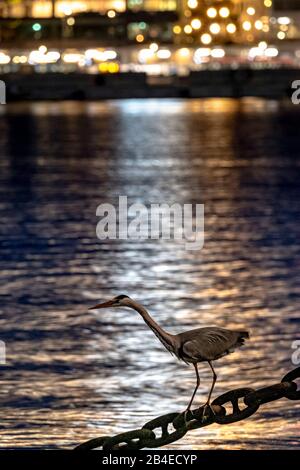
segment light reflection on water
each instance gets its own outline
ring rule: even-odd
[[[179,363],[164,350],[136,313],[130,311],[112,310],[91,313],[86,310],[94,301],[118,293],[125,293],[140,300],[163,326],[173,332],[204,325],[216,325],[251,330],[251,340],[245,348],[216,363],[219,379],[215,391],[216,395],[233,388],[276,383],[291,368],[291,342],[298,338],[300,259],[299,225],[300,207],[298,124],[300,111],[272,102],[253,100],[139,100],[96,103],[50,103],[14,104],[0,108],[1,200],[1,339],[6,342],[8,363],[1,371],[1,447],[71,447],[85,439],[136,428],[159,414],[182,410],[186,405],[194,385],[193,369]],[[206,240],[203,251],[185,251],[183,241],[96,241],[96,206],[103,202],[117,203],[117,195],[128,195],[131,202],[205,203]],[[299,404],[283,400],[265,406],[249,420],[223,427],[215,425],[193,432],[168,448],[212,449],[241,448],[299,448]],[[200,367],[202,384],[198,397],[199,404],[205,397],[211,380],[209,368],[204,364]]]

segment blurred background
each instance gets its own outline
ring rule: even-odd
[[[230,96],[266,96],[279,97],[288,95],[290,81],[297,78],[300,61],[300,3],[296,0],[24,0],[0,0],[0,76],[5,80],[10,99],[31,99],[143,97]]]
[[[120,0],[36,1],[0,0],[0,78],[6,83],[7,105],[0,105],[0,255],[1,265],[0,340],[6,343],[7,363],[1,366],[0,418],[0,448],[68,448],[93,437],[134,429],[160,414],[185,410],[194,386],[194,370],[170,356],[135,312],[123,310],[88,311],[89,307],[116,294],[128,294],[143,304],[163,327],[174,333],[193,328],[213,325],[250,331],[251,338],[245,347],[215,364],[218,375],[215,396],[237,387],[257,387],[276,383],[298,364],[292,364],[293,342],[299,339],[300,253],[300,192],[299,107],[290,101],[292,81],[300,78],[299,2],[295,0],[183,0]],[[205,204],[205,242],[203,250],[187,251],[183,240],[98,240],[96,236],[96,209],[101,202],[117,205],[119,195],[128,196],[128,203]],[[168,449],[299,449],[299,404],[283,399],[264,406],[250,419],[227,426],[215,425],[191,432]],[[200,368],[201,384],[195,405],[203,403],[211,382],[211,370],[204,364]]]

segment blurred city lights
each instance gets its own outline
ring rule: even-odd
[[[43,54],[45,54],[47,51],[47,47],[43,45],[42,44],[39,48],[39,52]]]
[[[204,33],[201,37],[201,42],[206,45],[210,44],[212,42],[212,38],[210,34],[206,33]]]
[[[263,24],[261,20],[256,20],[254,25],[256,29],[260,31],[261,30],[263,29]]]
[[[220,32],[221,28],[219,24],[217,23],[213,23],[209,26],[211,27],[209,28],[211,33],[214,34],[218,34]]]
[[[117,59],[117,55],[116,51],[112,50],[105,50],[93,49],[89,49],[85,51],[85,56],[87,60],[101,61],[105,61]]]
[[[210,55],[211,49],[209,48],[200,48],[195,51],[195,55],[199,56],[200,57],[208,57]]]
[[[222,7],[219,12],[219,13],[222,18],[225,18],[229,17],[230,13],[230,10],[226,7]]]
[[[40,23],[34,23],[32,26],[33,31],[38,32],[42,29],[42,27]]]
[[[277,48],[273,47],[268,47],[270,48],[265,49],[264,53],[266,57],[272,58],[277,57],[279,52]]]
[[[150,59],[154,57],[155,52],[153,50],[149,49],[141,49],[138,54],[138,56],[139,62],[144,63],[145,63]]]
[[[157,51],[159,47],[157,43],[151,43],[149,47],[152,51],[156,52]]]
[[[107,63],[104,62],[99,64],[98,69],[101,73],[118,73],[119,71],[119,64],[111,62]]]
[[[113,50],[106,50],[104,51],[103,52],[103,60],[113,60],[117,58],[117,52]]]
[[[277,22],[281,25],[289,25],[291,23],[291,19],[288,17],[279,17],[277,20]]]
[[[75,52],[71,52],[69,53],[64,53],[62,57],[63,61],[68,64],[74,64],[78,63],[83,59],[86,57],[82,54]]]
[[[208,48],[199,48],[195,51],[194,56],[194,62],[197,64],[201,64],[203,61],[203,59],[207,59],[210,55],[211,50]]]
[[[198,4],[198,1],[196,0],[188,0],[187,4],[189,8],[193,9],[197,8]]]
[[[10,63],[11,59],[10,56],[3,52],[0,52],[0,63],[1,65],[5,65],[9,63]]]
[[[192,32],[192,27],[189,25],[185,25],[184,30],[185,33],[187,34],[191,34]]]
[[[255,8],[251,7],[248,7],[247,10],[248,15],[252,16],[255,15],[256,11]]]
[[[191,23],[192,28],[196,30],[200,29],[202,24],[200,20],[197,18],[196,18],[192,20]]]
[[[261,50],[265,50],[268,46],[267,42],[263,41],[261,41],[258,46]]]
[[[27,57],[24,55],[20,55],[22,56],[14,56],[12,60],[14,64],[26,64],[27,62]]]
[[[178,54],[182,57],[189,57],[190,53],[189,49],[187,48],[182,48],[178,50]]]
[[[42,46],[39,50],[35,50],[30,53],[29,55],[28,62],[31,64],[52,64],[57,62],[60,58],[60,53],[57,51],[51,51],[47,52],[47,47],[46,50]]]
[[[69,17],[68,19],[67,17],[67,22],[68,26],[74,26],[75,22],[75,19],[73,17]]]
[[[237,29],[235,24],[231,23],[230,23],[226,26],[226,31],[227,29],[228,33],[233,34],[235,33]]]
[[[244,30],[246,31],[250,31],[252,27],[251,22],[249,21],[244,21],[242,25]]]
[[[210,7],[207,11],[207,16],[210,18],[215,18],[217,15],[217,11],[214,7]]]
[[[167,69],[180,65],[180,74],[187,74],[192,68],[191,60],[194,56],[194,63],[207,65],[214,60],[213,68],[222,66],[213,59],[221,59],[226,56],[226,66],[242,66],[246,56],[251,62],[255,60],[267,63],[270,57],[270,64],[274,66],[273,58],[293,56],[294,60],[296,56],[291,51],[282,53],[276,47],[267,45],[274,43],[282,46],[282,42],[300,37],[300,30],[292,13],[285,10],[281,11],[281,17],[272,6],[272,0],[248,0],[243,2],[230,0],[187,0],[183,5],[177,22],[168,24],[168,30],[163,30],[141,13],[123,28],[122,23],[123,17],[117,13],[127,11],[123,0],[112,0],[108,10],[101,11],[102,19],[107,25],[100,34],[106,35],[101,39],[89,40],[90,48],[84,49],[79,45],[80,35],[83,28],[80,15],[73,17],[79,13],[89,13],[84,0],[77,3],[63,1],[56,4],[58,17],[67,15],[62,23],[62,42],[65,47],[60,50],[48,50],[51,44],[59,44],[59,42],[50,42],[51,33],[48,22],[43,23],[40,16],[36,16],[36,22],[29,20],[29,32],[34,45],[31,50],[19,48],[11,51],[0,52],[0,60],[1,70],[5,73],[18,70],[17,65],[28,64],[21,70],[30,71],[30,66],[49,64],[49,67],[34,67],[34,71],[39,72],[51,71],[60,72],[72,72],[77,68],[88,73],[115,73],[116,70],[121,71],[133,70],[166,74]],[[123,45],[120,41],[122,30],[128,31],[128,44]],[[104,44],[107,39],[107,45],[111,44],[112,48],[98,47],[99,44]],[[134,5],[142,5],[142,0],[134,0]],[[84,16],[84,24],[88,24],[88,16]],[[108,21],[117,17],[119,21]],[[113,50],[114,44],[119,50]],[[70,28],[76,24],[76,29]],[[211,43],[215,46],[209,49]]]
[[[161,49],[157,51],[157,57],[160,59],[169,59],[171,56],[171,51],[167,49]]]
[[[248,53],[249,58],[252,59],[256,58],[256,57],[261,55],[262,54],[262,50],[258,47],[254,47],[250,49]]]
[[[224,49],[218,48],[214,49],[212,49],[211,54],[212,57],[215,58],[223,58],[225,56],[225,52]]]
[[[107,16],[110,18],[114,18],[116,16],[116,12],[114,10],[110,10],[107,12]]]

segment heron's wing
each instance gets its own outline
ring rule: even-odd
[[[233,351],[236,346],[243,344],[239,342],[241,333],[220,328],[204,328],[198,330],[193,339],[184,342],[182,349],[185,356],[189,357],[190,359],[199,361],[216,359]]]

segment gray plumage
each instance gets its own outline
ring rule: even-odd
[[[213,380],[212,384],[205,407],[210,405],[210,400],[217,378],[217,376],[212,365],[212,361],[217,360],[224,356],[233,352],[237,348],[243,345],[245,339],[249,338],[248,331],[238,331],[215,327],[208,327],[198,328],[174,335],[167,332],[157,324],[144,307],[132,299],[125,295],[120,295],[107,302],[95,305],[92,309],[98,309],[108,307],[128,307],[134,309],[141,315],[145,322],[154,333],[169,352],[176,355],[177,358],[187,363],[193,364],[196,373],[197,383],[186,411],[190,409],[194,398],[200,383],[200,379],[197,366],[199,362],[207,362],[212,370],[213,376]]]
[[[211,361],[216,360],[230,353],[234,352],[235,349],[243,345],[245,338],[250,337],[247,331],[237,331],[216,327],[203,327],[184,332],[177,335],[181,346],[181,359],[187,362],[195,363],[205,361]]]

